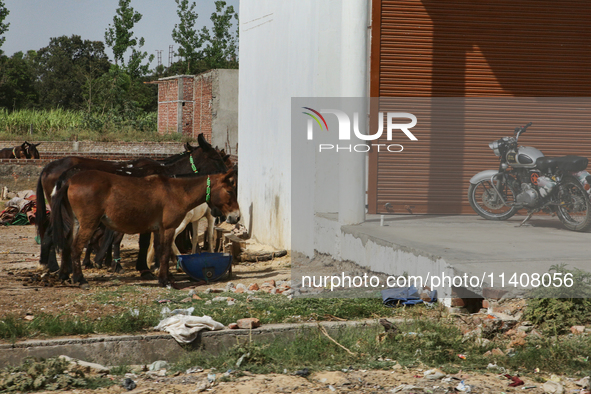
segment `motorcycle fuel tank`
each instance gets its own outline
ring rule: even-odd
[[[506,156],[508,164],[509,164],[515,168],[532,168],[536,166],[536,161],[539,157],[543,157],[544,155],[541,151],[533,147],[527,147],[521,146],[517,148],[517,153],[514,149],[509,151]]]

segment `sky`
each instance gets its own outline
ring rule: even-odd
[[[105,30],[113,21],[119,0],[3,0],[10,13],[4,22],[10,23],[9,30],[5,33],[6,40],[2,47],[5,54],[10,56],[19,51],[37,50],[48,45],[52,37],[79,35],[83,40],[104,41]],[[172,38],[172,30],[179,21],[175,0],[132,0],[131,5],[136,11],[142,14],[142,18],[133,29],[136,37],[144,37],[145,43],[143,50],[155,55],[152,67],[157,65],[157,50],[162,50],[162,65],[168,66],[169,45],[174,45],[174,51],[178,48]],[[203,25],[211,26],[210,16],[215,10],[214,0],[194,0],[198,6],[194,9],[199,15],[196,25],[199,31]],[[232,5],[237,12],[240,0],[226,0],[227,5]],[[106,48],[107,55],[113,62],[113,55],[110,48]]]

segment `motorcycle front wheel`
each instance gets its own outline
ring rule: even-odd
[[[498,190],[502,197],[510,206],[505,205],[495,190],[490,180],[483,180],[475,184],[470,184],[468,194],[470,205],[477,214],[486,219],[491,220],[507,220],[516,214],[518,209],[510,205],[515,203],[515,190],[508,184],[503,182],[498,186]]]
[[[559,188],[557,198],[558,199],[557,214],[560,220],[567,229],[574,231],[587,231],[591,226],[591,204],[587,193],[584,188],[578,180],[571,176],[565,176]]]

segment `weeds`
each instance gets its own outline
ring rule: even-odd
[[[76,135],[79,140],[90,140],[106,142],[111,141],[185,141],[187,138],[178,133],[160,135],[157,131],[157,113],[127,112],[125,116],[113,113],[98,114],[81,111],[64,110],[59,108],[50,110],[29,110],[9,111],[5,109],[0,109],[0,140],[19,140],[25,137],[34,139],[38,141],[55,140],[72,140]],[[33,134],[29,136],[31,129]]]
[[[20,366],[4,368],[0,373],[0,392],[15,392],[13,391],[26,392],[35,390],[64,390],[74,388],[89,388],[91,389],[109,386],[113,383],[108,379],[97,377],[88,377],[82,369],[76,368],[68,371],[70,365],[67,361],[57,358],[49,358],[51,359],[37,361],[32,359],[26,359]]]
[[[263,344],[251,342],[238,344],[216,356],[201,352],[191,352],[173,366],[172,371],[181,371],[194,366],[224,370],[247,370],[253,373],[281,373],[286,369],[290,372],[304,368],[312,370],[341,369],[390,369],[395,361],[404,366],[423,366],[427,368],[437,367],[448,373],[456,373],[460,370],[464,371],[485,372],[490,361],[510,371],[518,371],[523,375],[533,374],[535,368],[552,373],[582,375],[590,368],[584,356],[591,351],[591,340],[565,337],[560,340],[532,340],[525,347],[517,349],[512,357],[506,356],[491,358],[484,355],[494,344],[483,347],[473,339],[465,340],[456,326],[446,323],[423,321],[411,321],[400,325],[402,333],[396,336],[382,339],[378,334],[384,331],[379,325],[363,329],[355,328],[345,328],[330,334],[338,343],[354,351],[353,356],[331,341],[318,330],[302,330],[293,338],[281,337],[271,343]],[[458,358],[458,353],[467,355],[466,361]]]
[[[49,337],[71,335],[81,335],[99,333],[111,334],[116,333],[130,333],[139,332],[157,325],[159,321],[159,315],[157,311],[150,309],[138,309],[137,313],[131,310],[112,316],[106,316],[99,319],[93,320],[84,316],[80,317],[63,314],[55,316],[46,314],[37,315],[30,323],[15,316],[6,316],[0,322],[0,338],[14,341],[19,338],[28,337],[44,336]]]
[[[591,273],[586,272],[578,269],[568,270],[564,264],[555,265],[550,268],[550,274],[557,274],[563,277],[567,275],[572,275],[573,285],[569,287],[547,288],[539,288],[533,291],[530,295],[532,297],[546,297],[544,298],[533,298],[527,301],[529,302],[524,314],[524,318],[531,321],[547,334],[558,335],[567,331],[571,326],[579,324],[585,324],[591,322]]]

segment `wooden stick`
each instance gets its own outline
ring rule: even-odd
[[[337,345],[352,355],[355,355],[355,353],[354,353],[344,346],[339,343],[335,340],[328,334],[326,330],[322,325],[318,324],[320,331],[329,339]]]

